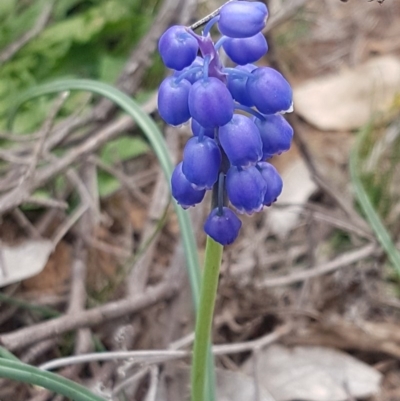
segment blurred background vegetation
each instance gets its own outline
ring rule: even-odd
[[[51,21],[36,38],[28,43],[10,60],[0,67],[0,128],[4,129],[6,113],[13,99],[29,87],[61,77],[98,79],[103,82],[114,83],[121,72],[131,51],[143,35],[148,31],[157,10],[158,5],[156,0],[143,1],[137,0],[56,0],[51,15]],[[0,4],[0,48],[4,48],[18,39],[30,29],[34,27],[45,6],[48,7],[52,0],[23,1],[19,0],[2,0]],[[16,131],[27,132],[35,128],[44,120],[49,104],[41,98],[40,104],[31,105],[18,115]],[[161,63],[156,63],[146,74],[144,87],[155,89],[160,80],[162,72]],[[70,100],[67,106],[70,110],[76,108],[76,102]]]

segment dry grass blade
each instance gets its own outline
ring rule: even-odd
[[[50,370],[74,364],[86,363],[96,361],[104,361],[118,359],[122,360],[127,359],[135,360],[137,363],[144,362],[158,363],[158,361],[164,361],[183,358],[191,355],[191,351],[177,350],[146,350],[142,351],[123,351],[96,353],[62,358],[50,361],[40,366],[41,369]],[[255,352],[277,341],[292,331],[292,324],[286,324],[278,328],[273,332],[254,340],[240,343],[216,345],[212,347],[213,355],[221,355],[242,353],[251,351]]]

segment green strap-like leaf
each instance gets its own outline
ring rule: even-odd
[[[43,371],[35,367],[10,359],[0,358],[0,377],[6,378],[34,385],[40,386],[61,395],[65,396],[74,401],[105,401],[104,399],[92,393],[88,389],[65,378],[52,373],[51,372]]]

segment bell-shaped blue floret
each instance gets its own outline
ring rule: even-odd
[[[262,162],[257,165],[257,167],[267,184],[267,190],[265,193],[263,203],[264,205],[269,206],[276,201],[277,197],[281,194],[283,186],[283,182],[281,177],[276,169],[272,164],[266,162]]]
[[[245,106],[252,107],[254,104],[248,93],[246,85],[248,77],[244,75],[240,74],[240,71],[250,73],[258,67],[252,64],[246,64],[248,65],[234,67],[236,68],[234,69],[239,71],[238,75],[232,72],[227,75],[228,79],[227,85],[230,92],[233,98],[239,103]]]
[[[218,23],[219,30],[224,35],[233,38],[247,38],[253,36],[262,31],[265,26],[266,20],[268,16],[268,11],[266,5],[260,2],[240,1],[231,1],[223,6],[220,11],[220,17]]]
[[[172,195],[178,203],[185,209],[191,206],[193,206],[199,203],[203,200],[205,194],[205,190],[196,190],[192,185],[186,178],[182,171],[182,162],[175,167],[171,179],[171,185]]]
[[[246,167],[255,164],[262,159],[262,143],[259,131],[255,123],[249,118],[243,115],[238,114],[234,114],[232,120],[225,125],[219,128],[219,141],[232,166]]]
[[[243,169],[232,166],[228,171],[226,179],[226,187],[228,196],[231,203],[237,210],[240,213],[244,213],[251,214],[255,212],[259,212],[262,208],[265,194],[267,190],[267,183],[257,168],[253,166]]]
[[[184,26],[177,26],[177,25],[169,28],[161,37],[158,44],[159,52],[164,63],[169,68],[179,70],[189,66],[195,59],[197,55],[199,47],[197,40],[188,32]]]
[[[191,126],[192,132],[194,136],[201,136],[201,134],[209,137],[213,139],[214,139],[215,135],[215,129],[213,128],[205,128],[200,125],[197,121],[192,118],[191,122]]]
[[[183,154],[183,161],[182,170],[188,181],[197,189],[211,189],[214,184],[217,180],[221,162],[221,152],[216,142],[205,135],[203,138],[193,137],[186,143]]]
[[[268,49],[267,41],[261,32],[254,36],[247,38],[226,38],[222,45],[226,53],[232,61],[240,65],[244,65],[250,63],[256,62],[258,60],[267,53]]]
[[[167,124],[174,125],[179,125],[184,123],[190,119],[190,113],[188,103],[188,99],[191,85],[188,81],[184,79],[178,82],[175,77],[167,77],[160,85],[158,93],[158,110],[160,115]]]
[[[202,126],[206,128],[212,128],[224,125],[232,119],[234,108],[234,104],[232,96],[226,86],[218,79],[213,77],[209,77],[195,82],[190,89],[188,103],[191,116]]]
[[[277,71],[269,67],[256,68],[252,73],[252,77],[248,78],[246,87],[249,95],[254,104],[261,113],[266,114],[273,114],[290,110],[292,106],[292,89],[286,79]]]
[[[289,150],[293,136],[293,129],[282,115],[276,114],[278,115],[265,115],[263,119],[254,118],[254,120],[257,127],[258,127],[263,145],[263,159],[267,159],[275,155]]]
[[[223,207],[221,212],[218,208],[213,209],[207,219],[204,225],[204,230],[208,236],[209,236],[215,241],[219,243],[224,246],[233,243],[236,239],[239,233],[242,224],[240,220],[232,210],[226,207]]]

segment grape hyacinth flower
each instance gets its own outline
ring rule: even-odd
[[[268,45],[262,32],[268,16],[267,6],[262,2],[233,0],[224,5],[217,16],[209,19],[201,35],[184,26],[172,26],[161,36],[158,47],[163,63],[174,72],[161,83],[158,95],[158,109],[160,115],[167,124],[178,126],[190,121],[193,136],[186,144],[183,154],[183,161],[176,166],[171,179],[172,195],[184,209],[202,202],[207,190],[213,190],[212,209],[204,225],[205,233],[222,245],[233,244],[239,233],[241,222],[236,213],[252,214],[275,202],[282,190],[282,180],[275,167],[265,160],[289,150],[294,131],[281,114],[292,111],[292,89],[284,77],[277,71],[269,67],[258,67],[253,64],[267,53]],[[224,68],[219,55],[222,50],[237,65],[232,68]],[[211,37],[210,31],[215,23],[223,36],[215,43]]]

